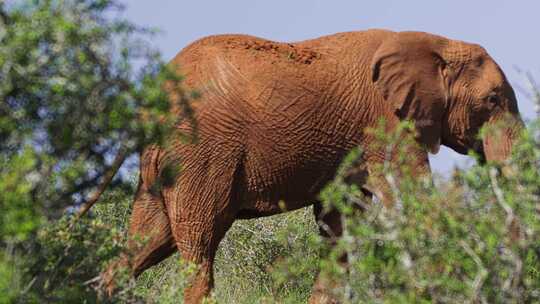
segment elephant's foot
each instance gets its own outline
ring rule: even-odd
[[[203,277],[199,277],[194,279],[188,287],[184,289],[184,304],[198,304],[202,303],[205,298],[209,296],[212,286],[207,278]]]

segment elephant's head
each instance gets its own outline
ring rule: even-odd
[[[506,159],[510,155],[512,144],[523,125],[520,118],[515,94],[501,69],[481,46],[453,40],[425,33],[415,32],[400,32],[382,42],[375,53],[372,63],[372,80],[393,111],[402,119],[409,119],[415,121],[420,142],[436,154],[441,143],[464,155],[470,149],[478,152],[488,160],[499,161]],[[479,132],[482,126],[502,125],[498,132],[488,133],[482,142],[479,138]]]

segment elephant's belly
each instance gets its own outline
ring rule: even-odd
[[[259,170],[250,172],[247,177],[247,191],[243,208],[239,214],[239,218],[249,218],[272,215],[308,206],[317,201],[319,192],[333,179],[341,161],[342,157],[331,157],[327,157],[310,160],[299,161],[296,166],[280,166],[278,161],[268,163],[266,167],[267,171]]]

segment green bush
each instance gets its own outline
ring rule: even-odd
[[[189,101],[193,95],[182,90],[180,77],[161,59],[160,54],[147,43],[150,30],[138,27],[112,13],[120,7],[114,0],[34,0],[0,2],[0,211],[0,303],[52,301],[71,301],[79,289],[82,298],[84,288],[63,284],[74,270],[67,268],[79,263],[99,269],[99,262],[107,253],[100,251],[94,252],[102,242],[114,246],[110,239],[113,235],[104,230],[100,221],[79,223],[72,231],[66,230],[68,219],[56,221],[65,214],[73,213],[82,202],[127,159],[138,154],[149,143],[162,144],[165,137],[181,119],[190,118]],[[111,183],[118,188],[129,188],[129,181],[118,174]],[[88,275],[85,269],[75,267],[79,270],[69,277],[75,281]],[[163,88],[166,84],[179,98],[172,104]],[[52,275],[47,278],[36,273],[34,265]],[[88,252],[79,251],[80,245],[88,241]],[[94,239],[83,239],[85,232],[89,230]],[[64,251],[62,258],[54,256]],[[66,286],[61,292],[56,286]],[[116,153],[118,161],[111,161]]]
[[[436,188],[432,183],[418,182],[411,176],[393,189],[397,204],[392,208],[384,208],[379,204],[370,204],[364,213],[355,212],[350,206],[364,199],[356,185],[347,185],[341,175],[325,189],[321,196],[327,205],[337,208],[346,215],[346,232],[334,253],[321,258],[321,272],[340,282],[340,288],[335,290],[336,296],[346,303],[434,303],[537,303],[540,299],[540,146],[538,121],[532,123],[520,142],[515,147],[514,156],[503,168],[504,175],[494,165],[476,166],[467,170],[456,170],[452,179],[438,181]],[[340,266],[331,257],[347,254],[350,264],[350,271],[339,271]],[[393,172],[389,170],[382,173],[390,180]],[[347,162],[342,173],[346,172]]]
[[[97,293],[89,286],[84,283],[99,275],[100,270],[110,261],[121,253],[125,242],[125,229],[129,211],[129,194],[119,191],[106,193],[104,199],[105,204],[95,207],[95,216],[91,218],[84,218],[76,222],[72,216],[66,216],[42,229],[38,233],[33,250],[39,253],[27,271],[33,279],[31,287],[33,293],[32,297],[37,302],[45,301],[50,302],[60,301],[75,303],[92,303],[97,301]]]

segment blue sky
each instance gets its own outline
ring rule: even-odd
[[[166,59],[170,59],[190,42],[207,35],[223,33],[238,33],[249,34],[280,41],[294,41],[307,39],[338,32],[376,28],[396,30],[415,30],[431,32],[452,38],[481,44],[502,67],[517,93],[520,110],[524,118],[532,118],[534,114],[532,101],[525,96],[527,86],[523,74],[516,69],[532,73],[540,82],[540,37],[538,31],[540,23],[540,1],[532,0],[514,1],[492,0],[454,0],[450,1],[390,0],[366,1],[354,0],[338,1],[318,0],[288,1],[282,0],[264,1],[260,0],[244,1],[233,0],[227,1],[196,0],[192,1],[154,0],[132,0],[126,3],[125,16],[136,24],[155,27],[163,31],[154,40],[156,47],[160,49]],[[439,154],[430,157],[432,166],[435,171],[446,173],[456,164],[465,165],[471,161],[444,147]]]

